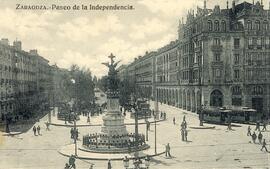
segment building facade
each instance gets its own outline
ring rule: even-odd
[[[197,112],[201,105],[209,107],[213,106],[218,107],[226,107],[230,108],[236,106],[250,107],[256,109],[259,115],[269,115],[270,107],[270,47],[269,43],[270,39],[270,9],[264,9],[262,2],[251,3],[245,2],[238,4],[233,1],[230,9],[227,1],[227,8],[222,9],[217,5],[212,9],[208,9],[204,1],[204,8],[197,8],[197,12],[191,11],[188,13],[186,19],[179,20],[178,39],[163,47],[157,50],[152,57],[153,63],[152,67],[154,79],[152,83],[156,88],[159,101],[185,109],[190,111]],[[131,63],[131,65],[140,64],[139,62],[144,62],[144,56]],[[135,69],[135,79],[139,78],[140,69]],[[146,83],[136,81],[137,85],[144,86]]]
[[[20,41],[16,41],[10,46],[8,39],[2,39],[0,43],[0,61],[1,59],[0,72],[1,85],[0,92],[1,95],[0,100],[0,113],[1,121],[7,120],[12,121],[16,121],[23,118],[28,118],[38,111],[36,110],[43,110],[48,107],[50,103],[49,100],[51,92],[51,85],[52,79],[51,68],[47,60],[42,57],[38,54],[37,50],[31,50],[28,52],[22,50],[22,44]]]

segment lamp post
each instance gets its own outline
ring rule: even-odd
[[[136,150],[138,150],[138,111],[136,103],[136,99],[134,95],[132,97],[133,106],[135,111],[134,113],[136,114],[134,114],[135,120],[135,144]],[[137,151],[135,152],[135,156],[137,156]]]
[[[73,105],[74,119],[74,133],[75,133],[74,137],[75,151],[75,156],[77,156],[77,134],[78,136],[76,125],[76,117],[77,119],[76,114],[76,107],[74,107],[78,105],[76,105],[77,103],[77,94],[76,85],[75,87],[76,82],[75,79],[71,79],[71,81],[74,85],[75,91],[74,89],[76,97],[75,98]]]
[[[156,117],[154,122],[155,130],[155,145],[154,143],[155,150],[155,154],[157,154],[157,139],[156,126]]]
[[[202,81],[201,83],[202,79],[201,75],[202,71],[202,63],[200,63],[204,60],[201,59],[199,62],[199,80],[198,78],[199,82],[200,94],[200,101],[199,105],[200,103],[199,112],[199,116],[200,126],[203,126],[203,116],[202,101]]]

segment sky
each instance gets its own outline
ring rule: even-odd
[[[16,39],[22,41],[22,46],[23,50],[28,51],[31,49],[37,49],[39,54],[50,61],[50,64],[56,64],[62,68],[69,68],[71,64],[78,64],[79,66],[89,68],[93,74],[99,77],[107,74],[107,68],[100,63],[108,61],[107,57],[112,53],[116,56],[116,60],[121,60],[121,64],[126,64],[133,61],[136,56],[144,55],[146,51],[153,51],[167,44],[171,41],[177,39],[177,29],[179,20],[187,14],[188,10],[194,9],[196,13],[197,6],[203,7],[203,0],[75,0],[0,0],[0,38],[8,38],[11,44]],[[52,4],[59,5],[88,5],[112,5],[116,4],[121,5],[132,5],[135,10],[121,11],[109,11],[71,10],[67,11],[61,10],[16,10],[16,4],[27,5],[42,5],[51,6]],[[207,0],[207,7],[212,8],[218,4],[225,8],[226,0]],[[264,0],[264,4],[268,9],[268,1]],[[231,0],[229,0],[229,6],[231,6]],[[237,0],[238,4],[243,0]],[[246,0],[251,3],[253,0]]]

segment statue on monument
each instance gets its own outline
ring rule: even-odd
[[[116,69],[117,66],[120,61],[119,61],[115,63],[116,62],[112,59],[116,57],[112,54],[109,56],[107,56],[111,59],[111,63],[107,62],[105,63],[101,63],[105,65],[109,68],[108,77],[108,88],[112,90],[117,90],[118,88],[118,80],[117,75],[118,71]]]

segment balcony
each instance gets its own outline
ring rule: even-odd
[[[223,46],[221,45],[212,45],[211,48],[212,51],[215,52],[222,52],[222,50]]]
[[[211,61],[211,65],[215,67],[219,66],[223,67],[224,63],[223,65],[223,61],[213,61],[212,63]]]

